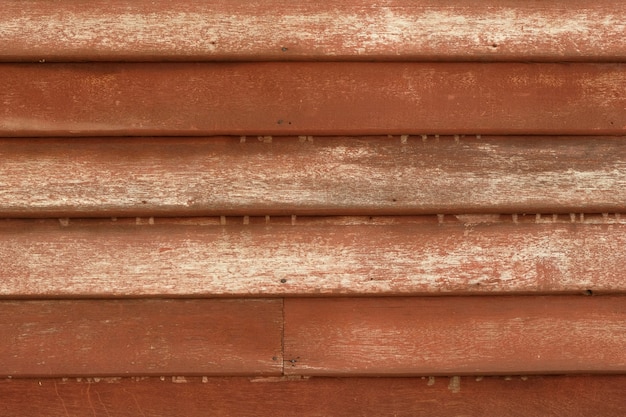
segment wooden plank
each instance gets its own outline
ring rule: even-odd
[[[551,134],[625,135],[626,131],[626,64],[428,63],[314,63],[306,63],[70,64],[8,64],[0,66],[0,136],[100,136],[309,135],[444,134]]]
[[[591,372],[622,373],[626,370],[626,297],[586,297],[580,296],[536,297],[497,297],[351,298],[285,299],[284,372],[289,375],[402,376],[443,374],[452,375],[466,374],[585,373]]]
[[[519,376],[511,377],[395,378],[314,378],[299,380],[272,378],[173,378],[164,378],[130,379],[126,378],[84,379],[4,380],[0,381],[0,409],[5,417],[19,417],[27,415],[68,416],[185,416],[256,416],[260,415],[285,416],[369,416],[412,417],[429,416],[454,417],[458,416],[485,417],[509,416],[514,417],[621,417],[626,406],[623,390],[626,383],[625,376]]]
[[[170,224],[160,219],[145,219],[145,225],[109,224],[83,225],[68,222],[68,226],[39,224],[35,222],[2,222],[0,230],[0,295],[5,298],[22,297],[236,296],[390,294],[576,293],[599,293],[626,292],[626,284],[622,272],[626,263],[626,224],[497,223],[493,224],[449,223],[438,224],[401,222],[384,225],[296,223],[292,224],[239,224],[210,226]]]
[[[5,0],[0,15],[0,59],[5,61],[164,60],[333,60],[362,59],[395,60],[399,59],[444,60],[624,60],[626,56],[623,34],[626,30],[626,7],[621,0],[555,0],[548,3],[501,0],[478,1],[430,0],[415,2],[408,0],[390,0],[380,5],[365,0],[306,2],[295,3],[284,0],[270,0],[252,5],[246,2],[185,0],[176,2],[144,0],[129,2],[123,0],[62,2],[52,7],[44,0],[33,1]]]
[[[352,214],[389,215],[463,213],[594,213],[626,211],[626,179],[622,174],[626,161],[626,141],[613,137],[425,137],[418,136],[374,137],[276,137],[270,142],[259,141],[256,137],[174,138],[136,138],[34,139],[30,140],[0,139],[0,217],[152,216],[261,215],[343,215]]]
[[[3,342],[0,346],[0,375],[13,377],[45,376],[174,375],[269,375],[281,373],[282,300],[212,300],[106,300],[0,301],[0,334]]]

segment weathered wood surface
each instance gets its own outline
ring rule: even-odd
[[[0,68],[0,136],[123,136],[283,135],[472,134],[560,134],[618,135],[626,132],[626,64],[428,63],[310,63],[305,63],[65,64],[3,64]]]
[[[177,138],[139,138],[31,139],[0,139],[0,217],[171,216],[313,214],[337,215],[356,214],[393,215],[459,213],[579,213],[626,212],[626,140],[612,137],[433,137],[409,136],[348,138],[348,137],[274,137],[271,142],[255,137]]]
[[[391,0],[380,4],[365,0],[301,2],[273,0],[252,4],[235,0],[206,2],[198,0],[171,1],[64,1],[52,6],[45,0],[31,1],[5,0],[0,15],[0,60],[40,61],[129,60],[353,60],[360,59],[395,60],[399,59],[442,60],[625,60],[626,52],[623,36],[626,31],[626,8],[622,0],[559,0],[547,2],[532,2],[509,0],[470,1],[434,0],[415,2],[408,0]]]
[[[280,374],[282,370],[282,300],[124,300],[0,301],[0,375],[14,377],[29,376],[186,375],[264,375]],[[131,279],[122,275],[119,279]]]
[[[15,417],[45,415],[52,417],[91,416],[103,417],[160,416],[279,416],[344,416],[425,417],[434,415],[444,417],[504,417],[622,417],[626,406],[626,398],[623,394],[626,376],[583,376],[515,377],[376,378],[315,378],[294,380],[275,378],[162,378],[132,379],[128,378],[86,379],[0,380],[0,411],[4,417]]]
[[[626,297],[606,297],[562,296],[558,297],[470,297],[286,299],[284,306],[285,328],[284,344],[285,374],[304,375],[400,376],[427,375],[557,373],[624,373],[626,369]]]
[[[211,226],[171,224],[165,219],[138,219],[139,226],[113,222],[81,225],[64,219],[52,226],[46,221],[4,221],[0,227],[0,297],[26,297],[231,296],[390,294],[572,293],[605,293],[626,291],[623,273],[626,263],[626,225],[602,218],[608,224],[571,223],[495,223],[473,224],[470,216],[463,222],[437,224],[437,219],[412,222],[395,221],[388,224],[324,224],[324,220],[301,221],[291,218],[297,224],[232,224]]]

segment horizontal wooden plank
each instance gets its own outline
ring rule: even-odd
[[[626,384],[626,376],[530,376],[526,377],[513,377],[393,378],[314,378],[299,380],[272,378],[173,378],[164,378],[130,379],[126,378],[88,379],[0,380],[0,409],[5,417],[21,417],[26,415],[67,416],[189,416],[256,416],[261,415],[284,416],[366,416],[413,417],[428,416],[455,417],[461,415],[470,417],[496,417],[504,415],[514,417],[622,417],[626,404],[623,389]]]
[[[256,4],[238,1],[213,1],[187,0],[175,2],[165,1],[67,1],[51,7],[45,0],[32,1],[6,0],[0,13],[0,59],[32,61],[137,60],[294,60],[313,59],[344,60],[348,59],[503,60],[624,60],[626,56],[623,34],[626,30],[626,7],[621,0],[558,0],[545,3],[504,0],[477,1],[429,0],[424,1],[392,0],[377,5],[365,0],[303,2],[295,3],[284,0],[271,0]]]
[[[63,376],[154,375],[264,375],[281,374],[282,300],[204,300],[98,300],[4,301],[0,302],[0,371],[1,376]]]
[[[498,223],[472,224],[468,223],[404,222],[376,225],[358,224],[350,225],[298,222],[294,224],[239,224],[210,226],[171,224],[162,219],[145,219],[144,225],[63,223],[56,226],[23,221],[0,223],[0,297],[74,297],[203,296],[397,294],[563,293],[605,293],[626,291],[626,283],[621,272],[626,264],[626,224]]]
[[[278,63],[44,64],[8,64],[0,66],[0,136],[99,136],[307,135],[446,134],[562,134],[617,135],[626,133],[626,64],[428,63],[314,63]]]
[[[285,299],[285,323],[284,350],[286,375],[389,375],[400,376],[445,374],[449,375],[468,374],[581,373],[591,372],[624,373],[626,369],[626,297],[598,297],[565,296],[561,297],[478,297]]]
[[[594,213],[626,211],[626,179],[622,174],[626,161],[626,138],[604,137],[436,137],[431,136],[361,137],[305,137],[276,137],[270,142],[251,137],[179,138],[128,138],[0,139],[0,217],[153,216],[262,215],[344,215],[348,214],[389,215],[463,213]]]

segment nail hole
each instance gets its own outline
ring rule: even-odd
[[[585,292],[585,295],[591,296],[593,295],[593,291],[591,289],[587,289]]]
[[[281,283],[286,283],[287,281],[287,280],[283,278],[283,279],[280,280]]]
[[[285,52],[289,49],[286,47],[281,47],[281,51],[284,52]]]

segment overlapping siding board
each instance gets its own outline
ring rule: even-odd
[[[537,2],[515,0],[263,1],[138,0],[84,1],[7,0],[0,13],[0,416],[283,415],[320,416],[623,416],[626,412],[626,206],[626,3],[620,0],[556,0]]]
[[[316,224],[315,219],[295,219],[296,224],[284,223],[293,219],[253,219],[263,223],[244,224],[242,217],[237,224],[218,224],[174,224],[175,219],[139,219],[141,224],[110,220],[106,222],[63,220],[68,225],[26,222],[9,222],[0,226],[0,253],[5,260],[0,273],[0,297],[132,297],[241,296],[356,295],[555,294],[607,294],[626,291],[626,285],[621,270],[625,264],[626,225],[611,219],[597,218],[598,223],[571,221],[569,214],[560,222],[548,218],[545,223],[512,221],[510,217],[499,222],[472,224],[456,220],[440,224],[437,217],[389,224],[367,218],[360,225],[337,221],[333,224]]]
[[[549,2],[527,2],[515,0],[427,0],[416,2],[409,0],[391,0],[379,3],[363,0],[330,0],[295,3],[288,0],[268,0],[251,4],[237,0],[221,1],[182,0],[177,2],[138,0],[131,3],[121,0],[103,2],[65,1],[52,7],[44,0],[28,1],[6,0],[2,14],[2,40],[0,58],[5,61],[192,61],[215,60],[238,61],[337,60],[342,61],[365,60],[561,61],[618,61],[626,59],[626,47],[623,42],[625,5],[621,0],[553,0]]]
[[[622,213],[626,210],[626,178],[621,174],[626,164],[626,144],[622,136],[491,136],[461,135],[453,136],[413,135],[341,137],[318,137],[303,135],[282,137],[135,138],[0,139],[0,214],[4,217],[108,217],[221,216],[359,215],[506,214],[580,214]]]
[[[592,416],[619,416],[623,414],[623,387],[626,382],[626,376],[594,376],[437,377],[411,378],[242,378],[200,377],[96,378],[13,379],[0,381],[0,409],[6,417],[20,417],[26,415],[74,416],[81,415],[102,417],[115,416],[156,416],[161,417],[198,415],[231,416],[273,415],[282,417],[301,416],[399,416],[406,417],[434,415],[448,417],[463,415],[490,416],[505,415],[517,417]]]
[[[160,135],[331,135],[432,134],[552,134],[611,135],[626,134],[625,97],[626,84],[625,65],[610,63],[533,64],[525,63],[397,63],[280,62],[276,63],[150,63],[4,64],[0,69],[0,99],[6,107],[0,121],[0,136],[68,136],[110,135],[133,136]]]

